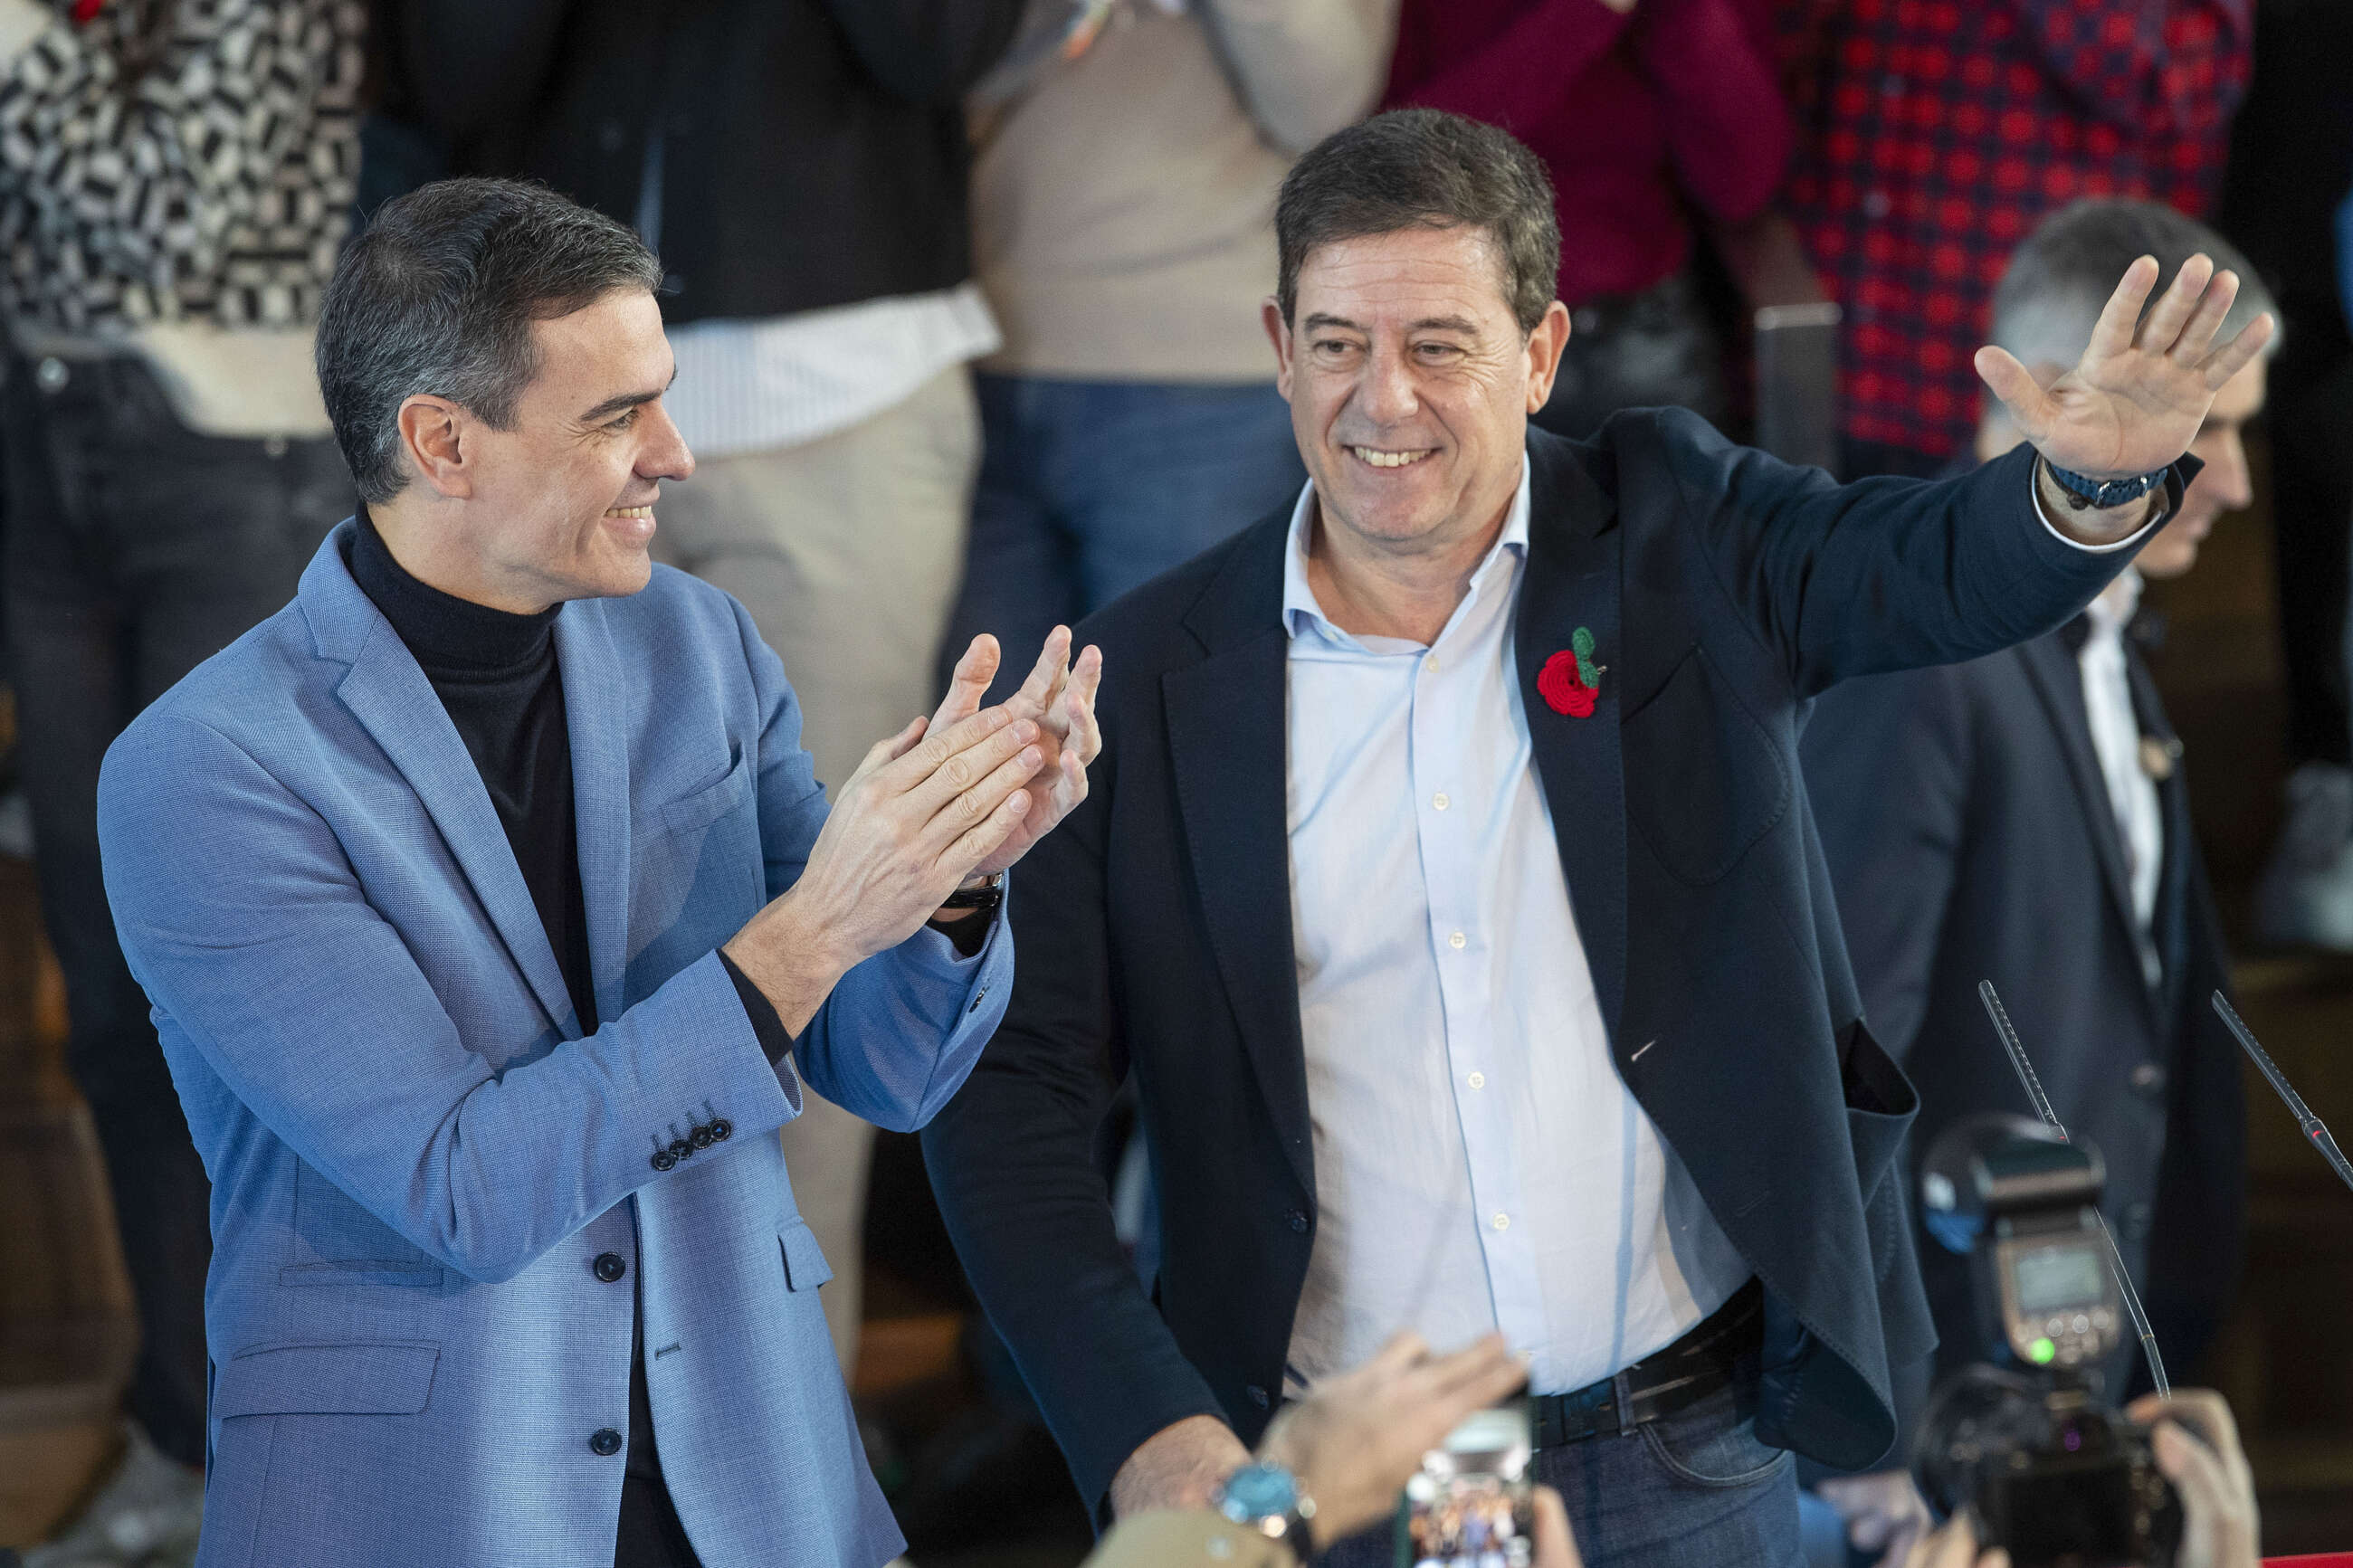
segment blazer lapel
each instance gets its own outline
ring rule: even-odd
[[[2049,712],[2094,846],[2113,914],[2119,922],[2130,952],[2138,952],[2137,927],[2126,868],[2120,830],[2091,738],[2080,667],[2060,633],[2050,634],[2020,646],[2017,651]]]
[[[586,599],[567,604],[555,621],[554,636],[571,754],[575,824],[575,849],[587,925],[592,988],[600,1019],[617,1018],[626,1008],[630,849],[628,716],[639,705],[629,686],[632,671],[615,646],[605,605]]]
[[[1627,970],[1627,823],[1620,733],[1623,677],[1620,567],[1621,540],[1613,504],[1563,445],[1532,441],[1530,543],[1516,613],[1514,646],[1523,704],[1575,918],[1609,1037],[1622,1063],[1627,1052],[1620,1031]],[[1579,719],[1555,710],[1539,692],[1538,674],[1554,655],[1570,649],[1580,626],[1590,633],[1600,678],[1591,715]]]
[[[373,631],[359,641],[349,672],[338,687],[338,697],[381,746],[423,804],[508,951],[555,1027],[568,1038],[577,1035],[576,1020],[552,945],[474,761],[424,672],[391,627],[378,616]]]
[[[1216,965],[1285,1153],[1304,1189],[1314,1192],[1313,1163],[1291,910],[1287,819],[1286,637],[1281,618],[1282,553],[1288,534],[1288,514],[1255,524],[1186,622],[1209,656],[1198,664],[1165,672],[1161,684],[1177,805]]]

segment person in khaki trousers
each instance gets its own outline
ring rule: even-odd
[[[934,658],[962,564],[965,516],[979,457],[978,420],[968,374],[961,361],[932,374],[903,400],[849,426],[791,446],[702,456],[694,479],[667,496],[657,554],[729,592],[748,608],[763,637],[796,671],[807,714],[803,738],[821,781],[836,787],[853,772],[871,732],[888,732],[931,704]],[[846,1376],[854,1372],[862,1299],[861,1239],[873,1126],[811,1092],[801,1115],[779,1132],[797,1201],[836,1272],[822,1299]]]

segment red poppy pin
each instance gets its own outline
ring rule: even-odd
[[[1548,658],[1537,676],[1538,692],[1555,711],[1575,718],[1589,717],[1594,712],[1599,692],[1599,679],[1602,668],[1593,662],[1594,639],[1588,628],[1578,626],[1572,636],[1572,649],[1558,651]]]

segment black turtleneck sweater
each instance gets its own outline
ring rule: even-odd
[[[451,596],[417,580],[396,561],[364,512],[346,555],[353,575],[421,666],[477,766],[554,952],[584,1036],[598,1026],[578,865],[572,770],[565,710],[553,631],[560,605],[530,616],[505,612]],[[661,1476],[644,1368],[640,1291],[633,1327],[629,1423],[615,1568],[695,1568],[697,1562]],[[792,1044],[774,1008],[722,954],[764,1048],[774,1063]]]

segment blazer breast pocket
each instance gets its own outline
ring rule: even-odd
[[[729,766],[716,777],[692,787],[657,808],[657,819],[665,832],[686,834],[699,831],[735,808],[747,795],[751,769],[749,757],[740,742],[731,742]]]
[[[294,1238],[290,1257],[278,1276],[280,1286],[382,1285],[438,1288],[443,1281],[443,1268],[305,1161],[296,1164]]]
[[[1666,869],[1684,884],[1702,887],[1723,879],[1746,851],[1781,821],[1791,806],[1792,790],[1788,766],[1767,731],[1739,699],[1702,646],[1694,646],[1666,681],[1621,723],[1628,815],[1636,832]]]

